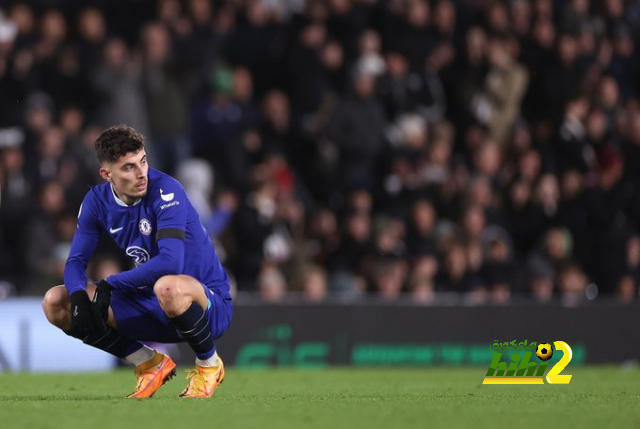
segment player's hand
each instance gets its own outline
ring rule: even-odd
[[[102,331],[106,329],[104,322],[100,325],[96,319],[93,306],[86,291],[84,289],[73,293],[70,297],[72,305],[71,306],[71,332],[73,336],[82,339],[94,332],[98,331]]]
[[[105,280],[101,280],[96,286],[96,290],[93,299],[93,303],[98,312],[100,319],[104,322],[106,322],[108,315],[108,311],[111,301],[112,297],[112,293],[113,287]]]

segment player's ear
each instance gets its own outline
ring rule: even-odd
[[[102,167],[101,167],[99,171],[101,177],[106,181],[110,181],[111,177],[111,175],[109,171],[106,168]]]

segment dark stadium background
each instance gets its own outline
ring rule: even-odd
[[[624,336],[636,321],[640,264],[640,54],[640,3],[623,1],[483,0],[236,0],[92,1],[34,0],[0,2],[0,295],[10,307],[20,297],[39,299],[49,287],[60,284],[80,202],[90,186],[101,183],[92,143],[104,127],[125,122],[145,134],[151,166],[176,176],[186,186],[233,281],[242,335],[235,343],[261,339],[261,326],[252,327],[252,305],[271,313],[276,326],[281,306],[325,306],[314,320],[295,319],[296,323],[320,324],[332,315],[330,305],[352,306],[351,322],[361,310],[370,317],[400,309],[389,333],[379,339],[386,344],[408,329],[415,334],[402,340],[441,348],[450,327],[493,320],[503,311],[505,332],[494,322],[472,343],[488,345],[521,328],[522,335],[547,335],[533,340],[575,342],[587,351],[601,343],[607,334],[570,325],[572,308],[586,311],[586,321],[610,315],[606,327]],[[131,265],[106,237],[88,270],[97,280]],[[431,309],[451,306],[453,314],[439,326],[408,326],[401,308]],[[518,318],[520,308],[534,305],[550,318],[570,323],[565,331],[528,330],[537,320]],[[637,351],[618,340],[618,350],[596,361],[637,359]],[[473,319],[468,307],[486,307],[489,319]],[[20,349],[0,343],[0,351]]]

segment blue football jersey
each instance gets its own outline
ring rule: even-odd
[[[175,179],[157,170],[149,168],[147,194],[131,205],[127,205],[116,196],[109,182],[92,188],[85,197],[79,211],[77,228],[65,269],[64,280],[70,294],[81,289],[86,289],[87,280],[86,267],[103,231],[111,237],[133,262],[135,268],[109,277],[107,281],[116,289],[146,289],[151,292],[154,284],[161,276],[169,274],[183,274],[190,275],[224,298],[229,297],[229,279],[217,256],[212,243],[182,185]]]

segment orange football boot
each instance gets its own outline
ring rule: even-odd
[[[136,367],[135,371],[137,378],[137,384],[135,392],[127,396],[127,398],[147,398],[152,397],[159,388],[165,383],[171,379],[176,375],[176,364],[167,356],[161,353],[156,352],[155,356],[148,361]]]
[[[196,368],[188,372],[187,379],[190,379],[189,384],[180,395],[181,397],[192,398],[206,398],[211,397],[218,386],[223,382],[225,375],[225,371],[223,361],[218,357],[219,365],[212,367],[203,367],[196,365]]]

